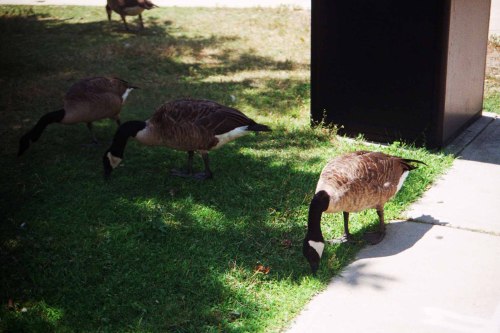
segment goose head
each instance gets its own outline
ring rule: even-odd
[[[324,241],[315,241],[306,237],[303,243],[303,254],[306,258],[310,265],[312,273],[315,274],[319,267],[320,261],[323,251],[325,245]]]
[[[146,127],[146,122],[142,121],[128,121],[121,125],[116,132],[114,136],[113,141],[110,148],[104,153],[103,158],[104,175],[106,179],[109,178],[112,172],[121,162],[123,158],[124,154],[125,147],[129,138],[132,137],[136,137],[137,133],[142,130]]]
[[[327,210],[330,200],[330,196],[326,191],[322,190],[316,193],[312,199],[310,204],[308,218],[308,229],[303,244],[303,255],[305,256],[311,267],[312,273],[315,274],[319,267],[320,260],[324,249],[325,244],[320,225],[322,213]]]
[[[103,157],[103,159],[104,175],[107,180],[110,176],[113,170],[114,169],[119,165],[123,158],[123,156],[119,157],[120,156],[116,156],[110,151],[112,150],[107,150]]]

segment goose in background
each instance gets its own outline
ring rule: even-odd
[[[129,31],[129,28],[126,21],[125,16],[139,16],[140,28],[143,29],[144,27],[142,16],[142,12],[145,10],[149,10],[157,6],[148,0],[107,0],[106,10],[108,17],[108,21],[111,21],[111,15],[113,11],[120,15],[124,24],[126,30]]]
[[[321,217],[323,213],[343,212],[345,234],[342,239],[349,241],[353,238],[348,230],[349,213],[375,208],[379,218],[379,231],[364,234],[365,240],[371,244],[378,244],[385,236],[384,207],[385,203],[393,197],[401,188],[410,171],[417,167],[410,163],[424,163],[420,161],[392,156],[379,152],[357,151],[339,156],[329,161],[322,171],[318,181],[314,197],[311,201],[309,209],[307,233],[303,242],[303,254],[310,264],[313,274],[317,271],[325,242],[321,230]]]
[[[93,142],[98,143],[92,130],[92,122],[106,118],[114,119],[120,126],[120,120],[119,116],[124,102],[131,91],[138,87],[130,85],[127,81],[117,78],[97,77],[83,79],[73,84],[69,89],[65,95],[62,109],[48,113],[42,116],[34,127],[20,138],[19,145],[18,156],[20,156],[29,148],[30,142],[36,142],[46,127],[52,123],[70,124],[81,123],[86,123],[92,137]]]
[[[269,127],[257,123],[238,110],[209,100],[195,99],[179,99],[162,104],[147,121],[128,121],[121,125],[115,134],[111,147],[106,151],[103,157],[104,173],[107,179],[123,158],[124,151],[128,138],[133,137],[138,141],[146,145],[165,146],[171,148],[188,152],[187,170],[183,171],[172,170],[173,175],[185,177],[193,177],[197,179],[208,179],[213,177],[209,166],[208,151],[219,148],[229,142],[251,132],[270,131]],[[205,168],[203,172],[194,174],[192,167],[193,156],[195,151],[200,152]]]

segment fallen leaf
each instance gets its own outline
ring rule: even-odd
[[[267,267],[259,264],[255,269],[255,273],[259,273],[268,274],[270,271],[270,267]]]

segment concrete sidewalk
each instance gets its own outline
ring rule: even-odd
[[[386,238],[377,246],[368,246],[359,253],[356,260],[337,277],[331,281],[326,291],[316,296],[295,320],[288,332],[368,332],[401,333],[409,332],[470,333],[476,332],[500,333],[500,119],[493,115],[485,115],[449,146],[462,157],[455,161],[453,166],[407,213],[413,222],[400,221],[389,224]]]

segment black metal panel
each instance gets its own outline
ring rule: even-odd
[[[444,38],[445,0],[426,0],[412,1],[390,0],[312,0],[311,110],[313,122],[324,121],[344,126],[339,132],[354,136],[363,133],[367,139],[388,142],[400,139],[430,146],[440,145],[436,132],[441,110],[440,97],[443,89],[441,79]]]

